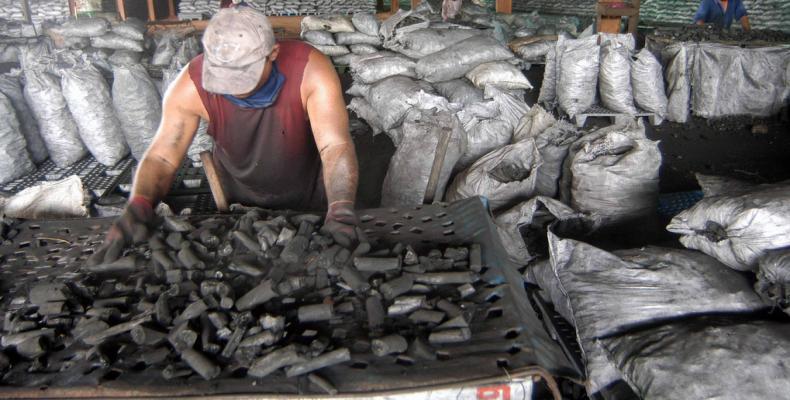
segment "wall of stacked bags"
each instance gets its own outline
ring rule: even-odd
[[[299,0],[247,0],[247,3],[269,15],[303,15],[336,14],[370,13],[375,12],[376,3],[372,0],[309,0],[305,1]],[[219,9],[219,0],[182,0],[179,4],[179,17],[183,19],[196,19],[204,15],[212,15]]]

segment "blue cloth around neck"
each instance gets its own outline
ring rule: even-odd
[[[271,106],[277,99],[279,93],[283,86],[285,81],[285,76],[279,70],[276,62],[273,62],[271,73],[265,84],[255,92],[249,96],[241,99],[231,95],[222,95],[228,100],[239,107],[251,109],[259,109]]]

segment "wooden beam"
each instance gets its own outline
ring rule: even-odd
[[[414,10],[421,2],[421,0],[411,0],[411,9]]]
[[[511,14],[512,12],[512,0],[496,0],[496,12],[501,13]]]
[[[168,19],[171,20],[177,20],[177,18],[174,0],[168,0]]]
[[[154,0],[147,0],[148,16],[148,20],[151,21],[156,21],[156,15],[154,3]]]
[[[398,11],[400,7],[399,2],[399,0],[391,0],[391,7],[390,11],[393,12],[393,13]]]
[[[120,19],[124,22],[127,18],[125,6],[125,0],[116,0],[116,7],[119,14]]]

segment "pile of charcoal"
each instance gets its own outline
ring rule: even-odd
[[[655,35],[661,37],[667,37],[677,41],[696,41],[700,42],[713,41],[736,42],[747,42],[758,41],[780,43],[790,43],[790,33],[774,30],[764,30],[756,29],[749,31],[745,31],[737,29],[722,29],[712,25],[690,25],[676,28],[664,28],[656,29]]]
[[[470,324],[476,311],[485,304],[488,289],[480,278],[483,268],[479,244],[466,247],[437,246],[421,256],[409,245],[397,244],[390,248],[364,240],[352,250],[340,246],[320,232],[321,217],[311,214],[270,216],[258,209],[239,216],[183,217],[167,217],[149,240],[125,251],[121,258],[111,263],[88,263],[76,270],[41,280],[5,297],[0,359],[3,386],[47,386],[97,385],[109,379],[123,380],[125,374],[145,370],[164,382],[181,379],[259,379],[275,373],[289,378],[308,374],[309,381],[331,394],[336,392],[333,385],[316,371],[342,363],[351,363],[356,355],[405,359],[412,363],[436,359],[441,346],[468,342],[473,335]]]

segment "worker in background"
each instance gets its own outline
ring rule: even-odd
[[[442,7],[442,11],[441,13],[443,21],[446,21],[450,19],[454,19],[459,11],[462,5],[462,0],[443,0]]]
[[[104,244],[91,258],[92,263],[111,262],[119,257],[127,245],[147,239],[147,230],[155,219],[154,207],[166,194],[194,136],[201,118],[209,122],[208,132],[215,141],[213,159],[228,201],[268,208],[315,210],[327,208],[322,232],[333,237],[338,244],[351,247],[358,240],[354,207],[358,178],[358,166],[339,78],[329,58],[302,41],[275,41],[273,30],[266,16],[250,7],[236,6],[222,9],[211,19],[203,36],[204,53],[198,56],[181,72],[164,97],[162,119],[154,140],[138,165],[129,202],[123,214],[108,231]]]
[[[694,17],[695,22],[700,25],[709,24],[714,24],[724,29],[729,29],[734,20],[740,21],[742,26],[745,31],[749,31],[751,29],[747,11],[742,0],[702,0],[698,9]]]

